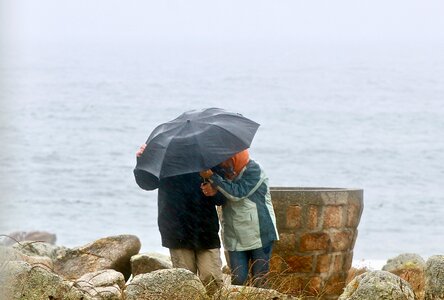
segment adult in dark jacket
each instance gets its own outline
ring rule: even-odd
[[[163,246],[169,248],[173,266],[177,268],[185,268],[199,275],[200,279],[205,283],[214,282],[218,287],[222,282],[222,277],[220,253],[219,224],[215,205],[219,205],[223,203],[217,203],[217,197],[205,197],[200,188],[202,180],[198,172],[160,179],[158,193],[158,224]],[[151,190],[145,183],[149,174],[135,168],[134,173],[136,182],[142,189]],[[147,145],[142,145],[135,155],[140,156]]]

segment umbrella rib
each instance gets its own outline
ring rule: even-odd
[[[151,135],[149,138],[150,141],[157,137],[161,134],[163,134],[168,133],[177,129],[181,127],[182,124],[178,123],[174,123],[172,124],[177,124],[177,126],[164,131],[160,131],[155,134],[156,135]],[[154,130],[152,134],[159,128],[162,126],[166,125],[164,124],[160,124],[162,125],[157,126]]]
[[[217,124],[212,124],[212,125],[222,129],[223,130],[228,133],[232,136],[233,136],[240,139],[237,135],[225,128]],[[242,139],[241,139],[242,141],[244,140]]]
[[[230,135],[236,138],[240,138],[237,136],[233,133],[225,128],[221,126],[216,124],[212,124],[212,125],[217,127],[228,133]],[[239,152],[248,148],[248,145],[245,145],[244,141],[242,140],[243,143],[246,147],[240,150],[239,151]],[[213,166],[209,166],[209,167],[213,167],[219,164],[220,163],[221,163],[225,160],[223,160],[217,163]],[[208,162],[204,161],[204,162],[206,166]],[[233,153],[232,155],[236,154],[237,153]],[[225,158],[227,159],[230,157]]]
[[[202,145],[199,141],[195,135],[194,137],[194,141],[195,139],[197,146],[198,144],[198,149],[199,149],[201,153],[203,151],[201,151],[203,147],[202,146]],[[203,157],[203,163],[206,167],[207,165],[207,163]]]
[[[242,116],[242,115],[232,113],[222,112],[224,111],[220,111],[214,114],[205,116],[201,116],[201,117],[193,121],[197,122],[208,119],[212,119],[216,116],[224,115],[227,116],[231,116],[229,117],[244,119],[249,120],[249,119]]]
[[[174,130],[178,130],[178,132],[176,132],[176,134],[183,130],[183,127],[178,126],[160,133],[152,138],[150,141],[151,142],[157,137],[161,134],[165,133],[166,132],[170,132]],[[167,151],[164,151],[162,154],[161,160],[162,162],[160,166],[159,175],[159,180],[162,176],[161,171],[165,162],[165,157],[167,153]],[[164,148],[167,149],[169,145],[174,139],[174,137],[172,137],[169,141],[167,145],[163,145]]]

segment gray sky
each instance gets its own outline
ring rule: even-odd
[[[2,4],[2,35],[7,41],[60,40],[86,41],[97,40],[157,39],[174,40],[186,39],[193,40],[281,40],[285,41],[328,40],[379,41],[389,40],[414,41],[444,41],[444,0],[368,0],[364,1],[354,0],[276,0],[272,1],[250,0],[239,1],[229,0],[220,1],[202,0],[159,0],[155,1],[139,0],[0,0]]]

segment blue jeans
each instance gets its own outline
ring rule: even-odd
[[[266,287],[266,276],[269,271],[269,264],[273,243],[271,243],[261,248],[244,251],[228,251],[230,267],[232,275],[232,284],[237,285],[245,285],[248,279],[250,268],[251,267],[252,282],[255,287]]]

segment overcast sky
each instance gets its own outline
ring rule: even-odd
[[[229,40],[265,40],[269,39],[302,41],[307,40],[371,40],[444,41],[444,0],[337,0],[305,0],[275,0],[271,1],[251,0],[226,0],[222,1],[200,0],[124,0],[1,0],[2,34],[7,41],[96,40],[152,39]]]

